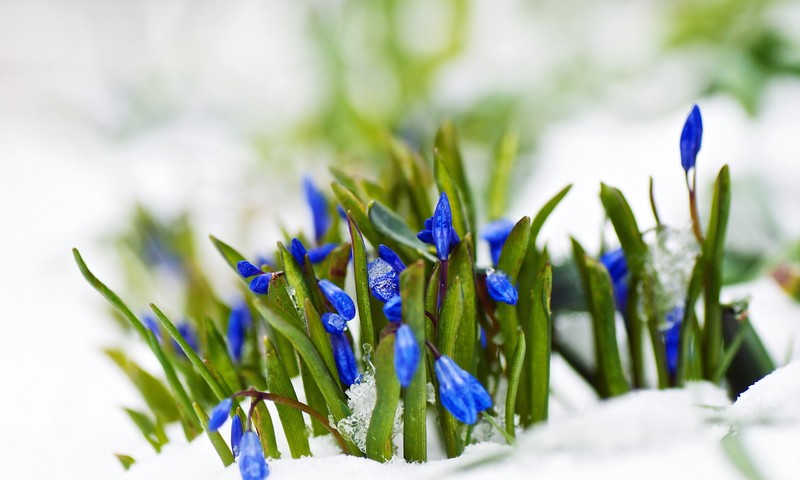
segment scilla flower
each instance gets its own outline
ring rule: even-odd
[[[402,311],[401,298],[398,294],[385,303],[383,310],[385,315],[388,320],[393,322],[397,322],[401,321],[402,317]]]
[[[232,398],[225,398],[213,408],[209,417],[208,426],[209,431],[215,432],[224,424],[228,417],[232,406]]]
[[[478,413],[491,407],[493,402],[487,391],[473,376],[461,368],[449,357],[444,354],[435,360],[434,369],[439,385],[439,392],[442,405],[458,420],[466,424],[474,424],[477,420]]]
[[[240,447],[243,434],[243,427],[241,419],[238,415],[234,415],[233,418],[231,428],[231,446],[234,457],[238,457],[240,453]]]
[[[402,273],[406,269],[406,265],[402,261],[398,255],[390,248],[382,244],[380,244],[378,248],[378,252],[379,258],[389,264],[394,271],[398,274]]]
[[[487,224],[482,231],[481,236],[489,244],[493,266],[498,264],[503,245],[515,225],[513,222],[507,219],[503,218]]]
[[[228,350],[234,362],[239,363],[241,360],[246,332],[251,322],[250,312],[245,301],[240,301],[232,308],[229,317],[227,330]]]
[[[306,177],[303,182],[303,186],[307,202],[310,208],[312,215],[316,242],[319,244],[330,226],[331,222],[327,200],[320,190],[318,190],[310,178]]]
[[[394,350],[394,360],[395,370],[398,380],[402,387],[408,387],[417,369],[420,360],[421,352],[415,336],[411,328],[407,324],[403,324],[397,329]]]
[[[681,164],[684,170],[688,173],[690,169],[694,168],[696,163],[696,158],[701,147],[703,130],[702,119],[699,107],[695,104],[686,120],[681,134],[680,141]]]
[[[269,474],[269,466],[266,462],[261,444],[257,434],[249,430],[243,434],[240,444],[240,453],[238,461],[241,476],[243,480],[263,480],[267,478]]]
[[[368,283],[372,293],[380,302],[385,303],[399,294],[399,274],[389,263],[382,259],[378,258],[368,264]]]
[[[348,320],[352,320],[355,316],[355,306],[353,301],[349,295],[336,285],[328,280],[324,279],[319,281],[319,286],[322,292],[327,299],[333,306],[341,316]]]
[[[249,289],[255,293],[264,295],[268,293],[269,284],[272,278],[272,273],[265,273],[260,268],[249,262],[243,260],[237,263],[237,270],[242,277],[246,279],[253,277],[249,285]]]
[[[418,233],[417,238],[426,243],[436,246],[437,255],[440,260],[444,260],[448,258],[450,252],[460,241],[459,237],[453,226],[452,219],[452,213],[449,201],[446,193],[442,192],[435,208],[433,216],[424,222],[424,229]]]
[[[665,322],[667,326],[662,335],[664,343],[668,371],[672,375],[676,374],[680,348],[680,334],[681,326],[684,314],[684,306],[677,306],[666,315]]]
[[[612,282],[616,306],[617,310],[625,314],[628,301],[628,285],[629,271],[623,249],[619,248],[608,252],[600,258],[601,263],[605,266],[609,273]]]
[[[336,313],[326,312],[321,316],[321,320],[326,331],[331,334],[340,333],[344,331],[346,327],[346,320],[342,317]]]
[[[512,284],[509,276],[504,272],[497,270],[488,270],[486,277],[486,285],[489,295],[496,301],[511,305],[515,305],[518,300],[518,293],[516,287]]]
[[[332,333],[330,337],[333,354],[341,382],[347,387],[355,383],[359,375],[354,354],[347,336],[343,333]]]

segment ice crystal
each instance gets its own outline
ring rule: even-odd
[[[691,231],[669,228],[663,228],[654,236],[648,237],[649,254],[646,260],[646,265],[651,274],[657,279],[656,295],[657,309],[665,314],[671,311],[678,305],[683,305],[687,289],[697,256],[700,252],[697,242]],[[667,329],[672,325],[664,323],[662,329]]]
[[[337,430],[344,436],[352,441],[362,452],[366,453],[366,445],[367,433],[373,411],[375,407],[377,396],[376,382],[374,376],[374,370],[370,369],[361,376],[360,382],[353,385],[346,391],[348,407],[353,411],[351,415],[339,421],[336,425]],[[396,411],[392,434],[393,438],[402,433],[402,420],[403,408],[401,403]]]

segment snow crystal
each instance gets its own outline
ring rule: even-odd
[[[373,411],[375,407],[377,396],[376,382],[374,376],[374,370],[371,368],[361,376],[360,382],[353,384],[347,391],[347,403],[352,412],[351,415],[339,421],[336,425],[341,434],[352,441],[361,451],[366,453],[366,443],[367,433]],[[403,408],[401,403],[396,411],[392,434],[393,438],[402,433],[402,418]]]
[[[800,359],[776,370],[751,386],[739,396],[735,403],[725,412],[728,419],[737,424],[764,423],[800,423],[800,404],[798,400],[800,396]]]
[[[659,312],[671,312],[675,307],[683,304],[688,284],[695,264],[696,258],[700,251],[698,243],[691,230],[664,227],[655,234],[646,238],[649,247],[646,262],[646,267],[657,280],[656,293],[656,306]],[[666,330],[673,325],[667,323],[661,327]],[[664,321],[669,322],[675,316],[667,316]]]

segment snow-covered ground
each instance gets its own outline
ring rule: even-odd
[[[236,46],[253,43],[235,32],[266,28],[266,38],[296,43],[297,12],[288,6],[277,7],[272,16],[255,17],[245,10],[226,18],[228,27],[213,53],[214,64],[230,74],[206,78],[181,98],[181,114],[127,137],[116,131],[128,108],[113,91],[151,68],[184,58],[203,30],[184,32],[186,44],[169,43],[171,17],[153,3],[159,21],[151,22],[147,45],[136,45],[136,32],[92,30],[125,26],[125,8],[95,11],[97,19],[42,1],[11,1],[0,4],[0,297],[4,321],[0,342],[0,453],[0,478],[137,478],[208,479],[239,478],[234,467],[223,471],[209,443],[202,438],[188,446],[175,439],[158,457],[139,435],[119,407],[141,405],[136,392],[99,350],[123,342],[107,317],[104,303],[83,281],[73,264],[70,247],[79,246],[91,268],[112,286],[122,282],[103,237],[120,228],[134,201],[141,198],[169,213],[191,206],[198,231],[237,237],[241,198],[263,207],[265,219],[275,214],[274,191],[290,191],[295,178],[264,178],[258,191],[250,179],[243,193],[242,177],[260,178],[254,151],[224,118],[208,115],[208,105],[271,110],[275,116],[297,117],[302,108],[288,92],[309,91],[303,55],[286,57],[275,44],[252,69]],[[539,170],[513,207],[514,214],[529,214],[567,182],[577,185],[542,232],[556,254],[565,252],[567,235],[574,235],[588,246],[596,245],[602,219],[597,194],[600,180],[622,188],[640,219],[648,219],[647,176],[654,175],[661,214],[668,223],[684,227],[688,219],[676,141],[692,100],[702,103],[706,132],[698,164],[702,184],[708,184],[723,163],[730,163],[734,180],[734,207],[730,231],[732,243],[771,250],[800,235],[799,203],[800,159],[800,82],[781,79],[770,84],[759,118],[749,119],[735,101],[722,97],[694,99],[665,79],[644,76],[626,88],[629,104],[658,106],[646,112],[597,103],[546,129],[534,158]],[[800,459],[793,450],[800,442],[800,365],[796,361],[749,390],[736,404],[721,412],[700,406],[727,406],[721,393],[707,386],[680,392],[643,392],[598,405],[554,369],[554,384],[579,407],[574,416],[560,415],[549,425],[524,435],[517,449],[487,444],[471,447],[463,458],[417,466],[396,462],[387,466],[361,459],[333,456],[272,462],[272,478],[370,478],[497,477],[510,478],[736,478],[736,473],[720,447],[720,438],[733,428],[766,478],[800,478]],[[752,294],[752,320],[780,365],[800,356],[800,309],[768,279],[728,289],[726,295]],[[489,82],[484,64],[490,54],[477,49],[443,78],[443,91],[451,78],[480,77],[478,86],[460,82],[453,103]],[[761,236],[766,220],[758,216],[757,200],[765,200],[780,220],[778,234]],[[175,90],[207,67],[195,53],[177,83],[165,86]],[[655,70],[672,80],[692,64],[669,60]],[[125,475],[113,454],[131,453],[140,461]],[[99,52],[86,47],[92,35],[118,40]],[[764,199],[735,183],[745,177],[770,194]],[[209,245],[201,246],[211,268],[223,269]],[[498,57],[500,76],[516,65],[513,58]],[[207,102],[201,112],[193,111],[193,94]],[[222,11],[211,9],[198,23],[210,22]],[[279,213],[288,222],[302,206]],[[636,59],[649,43],[627,52]],[[249,95],[262,89],[269,95]]]

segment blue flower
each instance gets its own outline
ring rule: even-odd
[[[603,255],[600,260],[608,271],[612,282],[615,298],[616,308],[624,314],[627,310],[628,296],[628,285],[629,271],[623,249],[619,248]]]
[[[237,263],[236,268],[240,275],[245,279],[253,277],[249,285],[249,289],[255,293],[264,295],[268,293],[269,284],[272,277],[272,273],[265,273],[257,266],[247,261],[244,260]]]
[[[161,340],[161,334],[160,327],[158,323],[153,316],[147,314],[142,317],[142,322],[146,327],[148,329],[153,333],[157,341],[160,342]]]
[[[308,252],[301,241],[297,238],[293,238],[290,247],[292,256],[302,268],[305,264],[304,259]]]
[[[402,387],[408,387],[416,372],[420,360],[421,354],[418,342],[411,328],[407,324],[403,324],[397,329],[394,350],[394,360],[395,370],[398,380]]]
[[[489,243],[492,261],[495,266],[498,264],[503,245],[515,225],[513,222],[507,219],[503,218],[490,223],[485,226],[482,232],[482,238]]]
[[[347,387],[355,383],[359,375],[354,354],[347,336],[343,333],[335,333],[330,335],[331,344],[334,358],[341,382]]]
[[[310,260],[312,264],[316,264],[322,262],[328,255],[328,254],[338,246],[336,243],[328,243],[321,246],[312,249],[307,252]]]
[[[240,301],[232,308],[229,316],[227,330],[228,350],[234,362],[239,363],[241,359],[245,339],[246,331],[251,322],[250,312],[245,301]]]
[[[399,295],[399,275],[389,263],[382,259],[378,258],[368,264],[368,284],[374,296],[383,303],[385,303],[394,297]]]
[[[701,147],[703,129],[701,113],[698,106],[694,105],[686,120],[681,134],[680,141],[681,164],[686,173],[695,166],[696,162],[696,158]]]
[[[340,333],[344,331],[346,327],[346,323],[345,319],[336,313],[326,312],[321,316],[321,320],[326,331],[332,334],[336,333]]]
[[[268,293],[269,285],[271,281],[272,277],[272,273],[264,273],[253,278],[249,285],[249,289],[253,292],[259,294],[265,295]]]
[[[672,375],[676,374],[680,347],[680,334],[681,326],[684,314],[684,306],[677,306],[667,314],[665,319],[667,327],[663,334],[668,371]]]
[[[185,340],[193,351],[198,352],[199,350],[199,341],[196,334],[192,328],[188,323],[184,321],[178,325],[177,324],[177,329],[180,334]],[[177,341],[173,340],[173,345],[176,350],[180,355],[185,356],[185,354],[180,346]]]
[[[349,321],[355,317],[355,305],[349,295],[336,285],[328,280],[324,279],[319,281],[319,287],[324,295],[342,317]]]
[[[406,269],[406,265],[402,261],[398,255],[390,248],[382,244],[380,244],[378,248],[378,252],[379,258],[389,264],[395,272],[399,274]]]
[[[240,455],[238,460],[240,472],[243,480],[263,480],[267,478],[269,474],[269,466],[266,461],[258,435],[254,432],[249,430],[243,434],[240,445]]]
[[[442,355],[435,361],[434,368],[439,385],[439,395],[443,406],[458,420],[466,424],[474,424],[477,420],[478,413],[491,407],[493,402],[487,391],[473,376],[459,367],[450,357]]]
[[[504,272],[497,270],[488,270],[486,277],[486,286],[490,297],[497,301],[511,305],[515,305],[518,300],[518,293],[516,287],[512,284],[509,276]]]
[[[440,260],[444,260],[448,258],[450,252],[460,241],[458,235],[453,226],[452,221],[452,213],[449,201],[446,193],[442,192],[435,208],[433,216],[424,222],[424,229],[418,233],[417,237],[425,243],[432,244],[436,247],[437,255]]]
[[[306,199],[312,214],[316,241],[319,243],[330,227],[331,221],[327,199],[316,187],[310,178],[306,177],[303,182]]]
[[[481,326],[479,326],[479,338],[480,344],[483,349],[487,349],[488,342],[485,329]]]
[[[232,398],[225,398],[212,409],[208,422],[208,430],[212,432],[216,431],[224,424],[228,417],[232,406]]]
[[[240,446],[243,434],[243,428],[241,419],[238,415],[234,415],[233,418],[231,428],[231,446],[234,457],[238,457],[240,453]]]
[[[402,314],[401,297],[398,295],[386,302],[383,308],[383,312],[388,320],[394,322],[399,322],[402,318]]]

